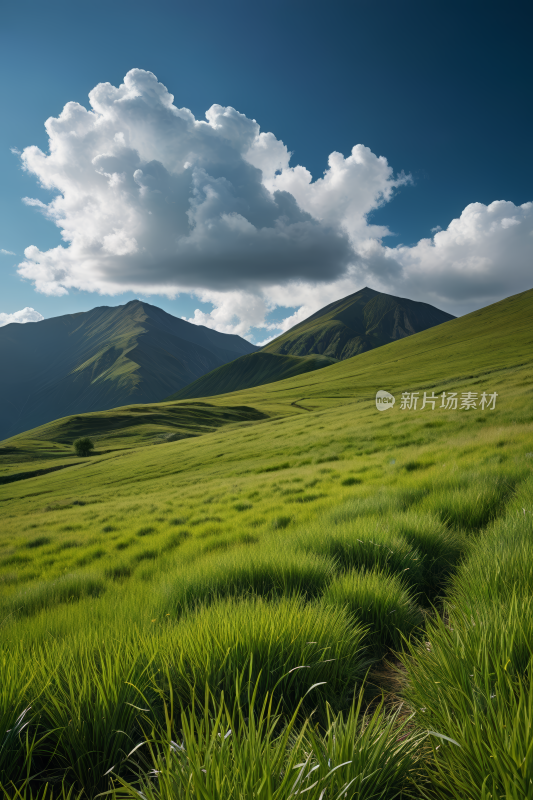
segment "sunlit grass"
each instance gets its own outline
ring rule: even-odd
[[[213,400],[214,412],[200,408],[205,423],[210,412],[223,419],[229,404],[262,408],[260,419],[212,426],[194,438],[153,443],[153,431],[127,429],[122,442],[109,417],[111,447],[82,462],[70,456],[68,469],[0,485],[0,617],[1,649],[0,783],[6,795],[28,800],[44,792],[91,798],[104,791],[161,799],[244,800],[285,800],[304,788],[308,797],[387,797],[529,798],[532,774],[531,671],[533,552],[531,477],[533,465],[530,350],[507,337],[497,352],[488,337],[472,357],[472,344],[451,342],[440,362],[413,339],[328,368],[313,376]],[[392,391],[416,388],[499,391],[496,412],[376,412],[372,397],[385,376]],[[27,439],[9,465],[9,453],[0,453],[3,475],[21,469],[33,451],[37,463],[59,463],[65,454],[51,442]],[[405,664],[393,686],[378,683],[384,655],[389,677],[397,655]],[[174,421],[183,412],[169,405]],[[284,777],[299,763],[291,783]]]

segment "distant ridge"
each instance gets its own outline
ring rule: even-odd
[[[328,305],[272,341],[260,351],[237,359],[208,373],[184,388],[170,395],[168,401],[206,397],[238,391],[274,382],[328,366],[334,363],[454,319],[454,317],[427,304],[389,296],[366,287],[360,291]]]
[[[194,381],[202,375],[240,356],[255,352],[258,348],[238,336],[226,334],[179,319],[148,303],[135,300],[118,307],[98,307],[93,310],[25,324],[13,323],[0,328],[0,374],[3,378],[0,396],[0,440],[66,415],[103,410],[128,404],[159,402],[170,393]]]
[[[254,387],[292,377],[328,366],[335,363],[335,359],[320,355],[300,356],[285,356],[260,351],[239,358],[210,372],[167,398],[169,400],[178,400],[212,396]]]
[[[366,287],[361,290],[328,305],[275,339],[264,347],[262,352],[297,356],[318,354],[342,360],[419,332],[456,318],[428,304],[388,295]]]

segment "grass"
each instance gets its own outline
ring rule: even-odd
[[[404,582],[397,576],[378,569],[367,572],[354,570],[344,575],[329,586],[325,596],[326,602],[346,608],[368,628],[368,641],[374,649],[382,653],[389,649],[402,650],[404,640],[409,638],[423,624],[423,615],[420,608]]]
[[[148,798],[288,798],[305,788],[309,797],[347,797],[524,798],[531,796],[531,709],[533,438],[530,393],[533,370],[528,298],[520,297],[309,375],[201,403],[160,405],[63,420],[4,444],[2,470],[12,476],[46,463],[71,466],[0,485],[2,524],[0,535],[0,770],[5,797],[93,797],[108,790],[118,798],[140,791]],[[499,392],[496,411],[375,411],[376,388]],[[157,444],[134,419],[136,414],[175,429],[204,420],[196,436]],[[84,461],[63,452],[80,433],[95,434],[99,418],[103,426],[94,455]],[[498,349],[494,348],[494,330],[501,330]]]
[[[245,717],[242,703],[216,698],[206,691],[203,714],[182,711],[178,723],[167,713],[167,727],[164,736],[153,733],[147,744],[157,780],[148,780],[144,774],[139,783],[142,795],[150,800],[203,797],[207,800],[237,799],[247,797],[263,800],[287,800],[301,795],[318,800],[326,795],[333,798],[352,796],[364,800],[399,797],[407,781],[416,773],[419,739],[405,734],[408,720],[400,720],[398,714],[385,717],[381,706],[369,716],[361,712],[362,694],[346,715],[330,716],[326,730],[321,736],[308,721],[298,725],[298,709],[285,721],[269,692],[261,696],[258,685],[248,683]],[[121,780],[121,796],[139,798],[139,787]],[[238,698],[243,694],[243,672],[237,678],[232,696]],[[176,727],[179,731],[178,742],[173,738]]]

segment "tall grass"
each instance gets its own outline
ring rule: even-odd
[[[369,663],[365,645],[365,630],[345,609],[328,607],[319,602],[309,603],[298,597],[270,601],[257,597],[239,601],[231,598],[189,613],[174,631],[172,648],[159,650],[164,670],[170,674],[183,702],[190,703],[195,686],[208,686],[212,692],[233,692],[237,675],[250,663],[252,680],[257,680],[260,692],[273,692],[290,712],[312,684],[320,683],[313,694],[313,703],[327,701],[336,707],[350,702],[357,684],[363,679]]]
[[[368,627],[368,641],[371,648],[380,655],[390,648],[397,650],[402,648],[404,638],[408,638],[424,622],[421,610],[416,604],[405,584],[397,575],[391,575],[380,570],[364,572],[354,570],[344,575],[330,585],[324,596],[325,601],[346,608],[363,624]]]
[[[490,528],[477,544],[453,580],[453,596],[460,600],[462,606],[473,605],[491,599],[508,602],[513,594],[526,595],[533,594],[533,514],[528,500],[518,497],[510,513]],[[521,502],[530,507],[525,511]]]
[[[4,677],[0,761],[4,783],[32,776],[36,782],[59,781],[90,797],[109,788],[109,770],[127,779],[141,762],[125,758],[142,739],[144,720],[149,719],[155,728],[164,729],[164,707],[170,703],[171,686],[182,708],[196,714],[195,699],[203,692],[231,697],[240,676],[247,669],[248,684],[242,683],[243,696],[234,698],[245,713],[250,682],[262,696],[271,695],[284,713],[290,716],[297,709],[309,713],[318,704],[323,710],[326,702],[337,708],[349,704],[369,665],[364,646],[364,629],[344,610],[289,597],[268,600],[255,596],[246,600],[230,598],[186,612],[177,624],[164,617],[154,629],[106,630],[91,634],[83,630],[63,640],[49,639],[33,646],[3,647],[0,666]],[[27,739],[22,728],[30,720]],[[23,713],[31,704],[31,718]]]
[[[288,540],[295,550],[305,553],[312,553],[333,559],[339,569],[346,570],[356,569],[363,570],[382,569],[394,574],[402,575],[411,586],[417,587],[424,582],[421,552],[409,545],[406,540],[396,534],[385,521],[377,517],[365,517],[352,521],[329,524],[327,519],[318,521],[296,532]]]
[[[35,676],[35,665],[27,658],[23,648],[19,645],[9,652],[4,649],[0,650],[0,786],[6,786],[13,782],[27,779],[32,776],[33,768],[32,755],[36,740],[36,733],[29,727],[35,717],[35,712],[32,706],[35,699],[35,690],[33,683]]]
[[[334,564],[331,560],[312,553],[298,554],[288,552],[276,539],[269,549],[241,548],[222,555],[213,555],[178,571],[176,575],[167,577],[161,596],[161,609],[180,613],[188,607],[207,604],[216,599],[251,594],[268,597],[298,594],[303,597],[312,598],[322,593],[334,574]]]
[[[411,650],[411,658],[404,660],[408,677],[407,700],[418,712],[420,726],[431,732],[433,758],[426,762],[426,769],[437,796],[468,798],[531,798],[533,783],[533,692],[531,662],[533,651],[533,602],[530,597],[519,601],[515,598],[507,608],[494,604],[481,607],[475,617],[452,614],[449,627],[441,621],[434,621],[427,630],[429,646],[421,645]]]
[[[408,679],[406,696],[416,710],[419,725],[430,730],[434,757],[426,762],[426,772],[436,795],[468,798],[509,798],[516,800],[530,798],[533,792],[533,618],[529,563],[520,561],[531,552],[531,512],[533,508],[533,484],[531,480],[521,487],[505,518],[484,532],[453,580],[453,588],[448,600],[446,621],[436,618],[427,627],[427,643],[411,647],[410,655],[403,657]]]
[[[506,504],[512,497],[516,486],[529,474],[529,470],[522,465],[511,464],[505,469],[467,470],[448,479],[440,490],[429,493],[420,504],[420,508],[435,514],[452,527],[472,531],[476,531],[486,526],[504,512]]]
[[[141,731],[139,724],[139,693],[149,689],[150,681],[147,672],[149,660],[135,641],[124,638],[114,642],[99,642],[88,637],[80,637],[74,642],[54,642],[40,647],[32,653],[37,675],[46,682],[41,686],[36,682],[40,692],[36,706],[40,728],[48,734],[36,751],[37,761],[42,770],[41,777],[54,781],[60,780],[84,792],[90,797],[108,788],[109,780],[106,774],[110,768],[120,765],[138,741]]]
[[[31,616],[43,610],[47,610],[59,604],[76,601],[84,597],[98,597],[106,590],[105,580],[99,575],[79,573],[74,573],[62,577],[53,582],[36,582],[10,598],[8,602],[3,604],[2,613],[18,616]]]
[[[261,693],[258,682],[252,683],[244,671],[238,677],[230,699],[222,693],[219,701],[210,691],[206,692],[202,714],[183,710],[177,720],[167,712],[165,736],[154,733],[148,743],[153,769],[135,784],[120,780],[119,796],[152,800],[249,800],[288,800],[302,795],[311,799],[356,797],[362,800],[392,799],[401,795],[417,774],[420,737],[407,732],[409,719],[400,720],[397,713],[385,718],[381,704],[373,713],[365,714],[361,710],[362,692],[345,717],[330,715],[325,733],[320,734],[310,719],[299,724],[299,703],[291,715],[283,717],[270,692]],[[237,698],[242,697],[246,685],[246,704],[241,704]]]

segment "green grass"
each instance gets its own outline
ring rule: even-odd
[[[287,800],[304,794],[312,800],[320,800],[326,796],[338,799],[349,796],[364,800],[401,797],[405,787],[417,774],[420,738],[405,733],[410,720],[400,720],[398,713],[386,717],[380,705],[372,714],[362,713],[362,694],[346,715],[330,716],[324,733],[320,734],[308,721],[298,726],[298,708],[285,722],[270,693],[261,694],[257,684],[248,683],[245,716],[242,703],[206,694],[203,714],[182,712],[178,722],[168,713],[165,735],[153,733],[146,743],[157,782],[141,776],[140,785],[142,796],[154,800],[170,800],[201,797],[210,800],[253,798],[260,800]],[[139,798],[139,788],[121,779],[122,796]],[[232,695],[235,699],[243,696],[243,673],[237,676]],[[180,733],[179,743],[172,738],[177,727]]]
[[[139,789],[150,798],[292,797],[282,765],[307,764],[297,785],[318,799],[329,780],[327,798],[358,790],[360,797],[403,797],[529,798],[533,741],[531,694],[533,454],[531,292],[482,311],[309,375],[192,405],[161,404],[65,419],[6,444],[2,455],[5,474],[16,474],[40,464],[71,466],[1,485],[0,578],[1,673],[0,782],[7,796],[29,797],[79,795],[91,798],[104,791],[130,796]],[[499,392],[495,411],[375,410],[375,389]],[[144,417],[168,429],[199,425],[195,436],[156,445],[135,420]],[[102,424],[96,455],[81,460],[65,453],[80,432],[95,435]],[[188,747],[187,763],[168,744],[189,737],[209,744]],[[348,730],[337,756],[350,762],[330,775],[331,751]],[[218,748],[231,720],[240,736]],[[239,796],[243,773],[254,789]],[[359,774],[365,781],[345,788]]]
[[[208,397],[226,393],[238,391],[275,382],[320,369],[335,363],[336,359],[320,355],[281,355],[262,351],[239,357],[229,363],[215,369],[178,391],[169,396],[167,400],[179,400],[200,397]]]
[[[332,583],[325,594],[325,600],[333,605],[346,608],[367,627],[369,644],[380,653],[385,652],[389,649],[401,650],[404,642],[421,627],[424,619],[415,597],[410,593],[405,583],[396,575],[377,569],[368,572],[353,570]]]

